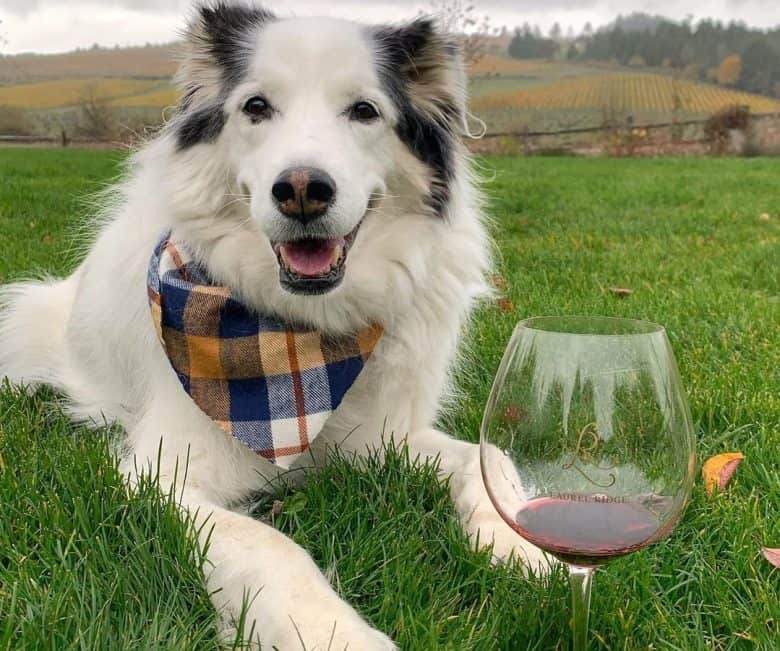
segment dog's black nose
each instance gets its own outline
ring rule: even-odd
[[[336,185],[333,179],[322,169],[298,167],[285,170],[276,180],[271,191],[273,197],[280,211],[286,216],[299,221],[305,224],[325,214],[328,208],[333,202],[336,192]]]

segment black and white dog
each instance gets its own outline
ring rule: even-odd
[[[451,476],[452,497],[467,533],[493,545],[496,559],[516,552],[532,566],[546,566],[543,554],[517,537],[493,510],[480,479],[478,447],[449,437],[433,428],[462,330],[474,301],[484,294],[491,261],[481,202],[460,137],[466,121],[465,77],[457,48],[425,18],[397,27],[373,27],[330,19],[282,19],[251,5],[212,1],[201,4],[189,23],[179,77],[183,99],[173,120],[132,158],[125,178],[111,197],[88,256],[69,279],[14,284],[3,288],[0,318],[0,375],[30,385],[49,384],[65,392],[74,419],[118,422],[126,431],[124,467],[131,482],[136,468],[160,468],[161,480],[170,484],[187,458],[187,483],[179,490],[184,506],[211,529],[207,582],[226,621],[240,613],[246,593],[254,597],[247,614],[262,647],[367,650],[396,648],[388,637],[372,628],[335,592],[306,553],[276,530],[228,507],[275,481],[283,470],[227,433],[188,396],[160,345],[150,314],[147,278],[150,257],[163,232],[173,230],[212,277],[252,310],[291,323],[302,323],[326,336],[345,336],[379,323],[384,333],[359,376],[308,449],[291,467],[302,469],[325,459],[332,445],[359,455],[379,445],[383,431],[402,436],[413,456],[440,459],[442,477]]]

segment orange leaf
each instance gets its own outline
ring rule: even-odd
[[[705,462],[702,472],[706,490],[708,494],[712,494],[716,488],[720,490],[725,489],[735,471],[744,458],[743,454],[739,452],[721,454],[711,458]]]
[[[775,567],[780,568],[780,548],[772,548],[762,547],[762,552],[765,558]]]
[[[510,404],[505,409],[503,415],[503,419],[505,423],[510,424],[515,424],[520,422],[526,415],[526,411],[522,409],[516,405]]]
[[[511,300],[507,298],[500,298],[497,302],[498,309],[503,313],[509,313],[514,311],[514,306]]]

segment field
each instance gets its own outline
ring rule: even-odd
[[[711,114],[725,107],[736,105],[748,105],[753,113],[780,112],[780,100],[690,81],[654,74],[612,74],[603,76],[560,80],[531,88],[482,96],[472,104],[476,111],[506,108],[570,109],[613,108],[620,111],[641,111],[670,112],[677,110],[687,113]]]
[[[607,63],[512,59],[492,51],[469,68],[471,111],[486,123],[490,132],[531,130],[554,131],[563,129],[602,126],[605,120],[623,122],[630,117],[637,123],[654,123],[705,118],[722,108],[737,104],[749,106],[753,113],[780,112],[780,100],[740,92],[716,85],[675,78],[672,70],[627,68]],[[59,137],[61,124],[78,131],[78,109],[87,97],[103,101],[117,111],[119,124],[130,123],[136,132],[145,121],[159,122],[161,110],[177,103],[177,92],[171,81],[176,65],[176,46],[170,45],[122,49],[93,49],[61,55],[28,55],[0,57],[0,112],[6,107],[28,111],[38,133],[44,131]]]
[[[177,48],[172,45],[109,49],[99,48],[59,54],[45,55],[27,54],[12,56],[0,56],[0,84],[9,85],[56,79],[93,77],[136,77],[169,78],[175,73]]]
[[[170,85],[167,80],[158,80],[126,78],[74,78],[8,86],[0,86],[0,105],[31,109],[46,109],[76,106],[88,99],[103,101],[119,106],[161,106],[161,93],[171,96]]]
[[[764,159],[613,160],[492,158],[478,161],[486,182],[507,302],[483,305],[468,338],[471,350],[457,376],[462,393],[440,425],[460,438],[476,440],[481,412],[503,348],[517,319],[533,314],[602,314],[650,319],[667,324],[697,425],[699,461],[719,452],[740,450],[747,456],[726,493],[708,498],[698,481],[689,509],[673,537],[636,555],[614,561],[596,576],[591,621],[593,650],[776,650],[780,627],[780,574],[759,555],[759,543],[780,547],[780,255],[780,161]],[[35,651],[81,649],[218,649],[213,614],[198,571],[199,558],[169,502],[155,500],[153,485],[128,496],[106,451],[114,432],[92,433],[68,423],[48,390],[29,398],[6,386],[0,400],[0,648]],[[491,568],[485,554],[472,552],[461,534],[445,493],[426,468],[413,467],[401,456],[391,454],[387,466],[352,468],[341,460],[323,471],[296,493],[283,496],[285,508],[273,523],[301,543],[329,573],[338,589],[406,651],[568,649],[568,590],[562,571],[545,580],[524,578],[516,568]],[[0,149],[0,282],[41,272],[65,274],[79,262],[76,234],[88,205],[83,199],[114,177],[123,158],[112,152]],[[623,301],[607,291],[614,285],[634,290]],[[268,517],[269,500],[258,503],[257,517]]]
[[[554,128],[556,121],[560,127],[575,126],[598,126],[606,119],[625,120],[630,114],[636,123],[669,122],[674,115],[677,119],[704,118],[728,106],[745,105],[755,114],[780,112],[780,100],[737,91],[714,85],[685,80],[662,74],[585,69],[580,67],[579,72],[564,76],[552,77],[542,69],[533,77],[530,72],[521,78],[480,79],[472,81],[472,110],[494,130]]]

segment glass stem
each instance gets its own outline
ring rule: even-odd
[[[587,651],[588,629],[592,579],[595,569],[573,565],[569,565],[569,578],[572,591],[572,617],[573,651]]]

